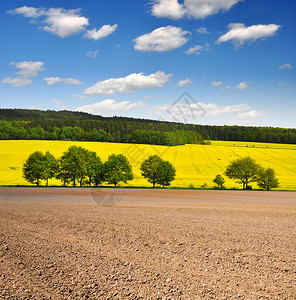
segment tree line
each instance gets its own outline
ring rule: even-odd
[[[60,180],[63,186],[93,186],[97,187],[105,183],[116,186],[121,182],[126,183],[134,178],[133,174],[132,167],[126,156],[122,154],[111,154],[105,162],[103,163],[99,156],[94,151],[90,151],[80,146],[71,146],[64,152],[60,158],[56,158],[48,151],[44,154],[40,151],[36,151],[29,155],[23,166],[23,178],[27,181],[38,186],[44,181],[47,187],[49,180],[54,178]],[[153,184],[154,188],[156,184],[164,187],[170,185],[175,178],[176,170],[169,161],[165,161],[157,155],[151,155],[141,163],[141,175]]]
[[[263,127],[229,126],[197,125],[153,120],[129,118],[123,117],[105,117],[79,112],[46,110],[48,111],[19,109],[0,109],[0,139],[34,139],[57,140],[96,141],[155,144],[164,145],[179,145],[187,143],[206,143],[203,141],[210,140],[239,141],[275,143],[285,143],[296,144],[296,129],[283,128]]]
[[[247,157],[240,158],[231,162],[227,167],[224,174],[229,178],[234,180],[238,183],[243,185],[243,189],[252,189],[251,182],[256,182],[259,187],[263,189],[268,190],[279,187],[279,180],[276,176],[275,170],[269,167],[265,168],[256,162],[257,161],[249,156],[245,156]],[[219,174],[212,180],[216,185],[216,189],[224,189],[225,179]]]

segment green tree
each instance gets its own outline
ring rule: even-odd
[[[141,175],[148,180],[148,182],[152,183],[154,188],[156,183],[157,177],[157,169],[160,163],[163,161],[162,158],[157,155],[150,155],[147,159],[143,161],[140,168],[141,172]]]
[[[44,168],[44,174],[43,179],[47,180],[46,181],[46,186],[48,186],[48,180],[54,178],[58,169],[58,160],[48,151],[47,151],[44,156],[44,162],[43,160]]]
[[[95,152],[88,151],[87,155],[86,162],[86,177],[85,181],[90,187],[93,182],[96,186],[103,182],[103,164],[100,158],[100,157],[97,156]]]
[[[133,179],[132,167],[129,162],[127,158],[123,154],[119,154],[117,155],[113,154],[108,157],[108,159],[104,165],[105,174],[105,178],[108,183],[110,184],[114,184],[114,187],[116,187],[118,183],[121,182],[128,183],[126,182]]]
[[[45,178],[44,177],[45,170],[44,161],[44,157],[43,153],[39,151],[36,151],[29,155],[29,156],[23,166],[23,175],[24,179],[33,184],[35,184],[38,186],[40,185],[40,181]]]
[[[76,182],[80,182],[79,183],[81,187],[87,175],[87,159],[89,151],[84,148],[76,146],[70,146],[67,151],[65,151],[60,159],[59,164],[59,168],[58,173],[56,177],[63,181],[64,185],[70,183],[74,186],[76,186]]]
[[[246,157],[238,159],[233,161],[228,165],[226,169],[225,174],[228,178],[236,180],[236,182],[243,184],[243,189],[247,189],[249,183],[257,181],[261,172],[262,172],[262,167],[258,164],[257,164],[255,160],[249,156],[246,156]]]
[[[270,189],[279,187],[279,181],[277,177],[276,179],[276,174],[273,168],[266,168],[261,171],[261,172],[257,182],[258,186],[266,190],[272,190]]]
[[[217,186],[218,189],[223,189],[224,187],[225,180],[219,173],[213,180],[213,181]]]
[[[162,187],[169,186],[172,180],[173,181],[174,180],[176,175],[176,171],[172,164],[168,161],[161,161],[158,165],[156,171],[156,183],[162,186]]]

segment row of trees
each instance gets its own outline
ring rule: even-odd
[[[270,168],[271,167],[265,168],[258,164],[254,159],[249,156],[247,156],[233,161],[226,167],[225,175],[229,178],[234,180],[238,183],[243,185],[243,189],[251,189],[250,183],[256,182],[259,187],[263,189],[268,190],[279,187],[279,181],[275,173],[274,169]],[[219,190],[224,188],[225,180],[219,173],[213,180]]]
[[[47,124],[38,125],[33,127],[31,126],[40,122],[12,121],[0,121],[0,140],[6,140],[10,139],[15,140],[60,140],[83,141],[110,142],[118,142],[144,144],[163,145],[172,146],[186,144],[205,144],[204,140],[201,137],[196,131],[188,130],[165,131],[157,130],[151,130],[137,129],[133,126],[126,134],[123,128],[110,132],[108,132],[100,127],[101,125],[99,121],[90,121],[89,124],[84,124],[84,127],[80,127],[82,123],[89,123],[85,121],[79,121],[77,126],[73,126],[73,121],[71,126],[66,126],[59,127],[55,126],[52,127]],[[46,123],[50,121],[39,121],[42,123]],[[69,125],[69,121],[61,123],[66,123]]]
[[[0,139],[32,139],[71,140],[105,141],[114,142],[139,143],[137,139],[139,133],[134,135],[135,131],[140,130],[149,131],[145,137],[141,136],[145,143],[155,143],[154,139],[149,138],[150,132],[159,132],[173,133],[179,131],[191,131],[199,135],[200,139],[207,140],[242,141],[255,142],[292,143],[296,143],[296,129],[264,127],[224,126],[198,125],[152,120],[130,118],[118,117],[104,117],[80,112],[62,111],[46,111],[18,109],[0,109]],[[158,144],[165,144],[169,140],[170,144],[174,145],[175,141],[170,139],[162,138],[160,134],[156,141]],[[182,137],[182,139],[178,138],[178,143],[189,143],[186,137]]]
[[[134,178],[131,165],[126,156],[122,154],[117,155],[113,154],[109,156],[107,161],[103,163],[97,153],[78,146],[70,146],[59,159],[55,158],[48,150],[44,155],[41,151],[36,151],[30,154],[23,166],[23,175],[26,180],[31,183],[39,186],[43,179],[48,187],[48,180],[55,178],[61,181],[64,186],[71,185],[75,187],[77,184],[81,186],[98,186],[106,182],[115,186],[122,182],[126,183]],[[170,162],[162,160],[158,155],[150,156],[142,162],[141,167],[142,174],[147,180],[153,184],[153,188],[157,184],[163,187],[168,186],[175,178],[176,171]]]

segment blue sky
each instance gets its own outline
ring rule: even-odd
[[[296,1],[242,0],[149,0],[145,1],[91,0],[80,1],[72,0],[32,1],[11,0],[0,2],[1,43],[0,56],[0,96],[2,108],[34,108],[59,110],[63,109],[83,111],[104,116],[115,115],[168,120],[204,124],[227,124],[287,127],[295,128],[296,94],[295,60],[296,46],[295,34],[296,24],[295,11]],[[189,94],[180,98],[185,91]]]

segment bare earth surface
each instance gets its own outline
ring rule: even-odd
[[[116,189],[12,188],[0,188],[0,297],[7,299],[210,299],[296,299],[296,192],[214,191]]]

